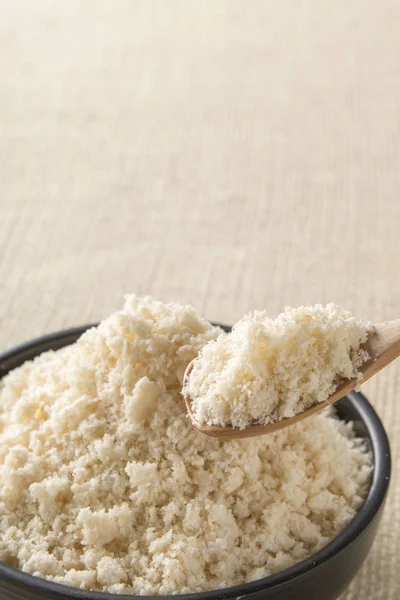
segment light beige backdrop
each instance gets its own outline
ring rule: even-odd
[[[82,0],[24,2],[0,1],[0,346],[4,348],[43,333],[100,319],[121,305],[124,292],[149,293],[158,298],[192,303],[210,319],[232,323],[250,308],[261,307],[276,315],[286,305],[334,301],[373,321],[400,317],[399,240],[400,222],[400,4],[397,0],[186,1]],[[368,560],[343,600],[396,600],[400,594],[399,544],[400,530],[400,361],[364,387],[390,432],[394,462],[393,482],[380,534]]]

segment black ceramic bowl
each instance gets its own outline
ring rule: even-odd
[[[363,506],[351,522],[331,543],[309,558],[277,574],[249,583],[209,592],[162,597],[162,600],[219,600],[245,598],[249,600],[335,600],[349,584],[367,556],[377,532],[389,483],[391,463],[389,443],[381,421],[364,396],[359,393],[351,393],[336,404],[341,419],[354,421],[357,434],[366,439],[373,452],[374,470],[371,486]],[[56,584],[32,576],[0,563],[0,600],[51,600],[56,599],[77,600],[138,600],[144,597],[91,592]],[[58,349],[74,342],[88,328],[84,326],[45,336],[22,345],[0,355],[0,378],[15,367],[49,349]]]

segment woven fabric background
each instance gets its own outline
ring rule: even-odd
[[[65,2],[4,0],[0,4],[0,346],[4,348],[40,334],[97,320],[121,306],[123,293],[134,291],[193,304],[209,319],[232,323],[251,308],[265,308],[274,316],[287,305],[333,301],[374,322],[400,317],[399,237],[400,221],[400,7],[398,0],[281,0],[204,0],[69,0]],[[393,482],[379,536],[368,559],[342,600],[396,600],[400,594],[399,549],[400,521],[400,360],[363,387],[389,430],[394,457]]]

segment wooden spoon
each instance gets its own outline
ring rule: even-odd
[[[209,436],[225,440],[230,440],[258,436],[271,433],[294,424],[318,412],[337,401],[351,391],[358,385],[369,379],[394,360],[400,356],[400,319],[376,324],[374,333],[370,334],[366,343],[363,348],[367,350],[370,357],[360,369],[363,375],[361,382],[357,379],[343,380],[337,387],[334,393],[323,402],[317,403],[291,418],[287,418],[265,425],[255,424],[243,429],[210,425],[196,421],[191,406],[191,398],[186,395],[184,397],[188,413],[195,428]],[[193,361],[190,362],[184,374],[184,383],[190,375],[193,365]]]

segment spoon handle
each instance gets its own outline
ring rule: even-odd
[[[371,335],[365,346],[371,358],[365,365],[363,369],[363,381],[365,381],[374,375],[394,360],[400,356],[400,319],[381,323],[375,325],[375,334]]]

